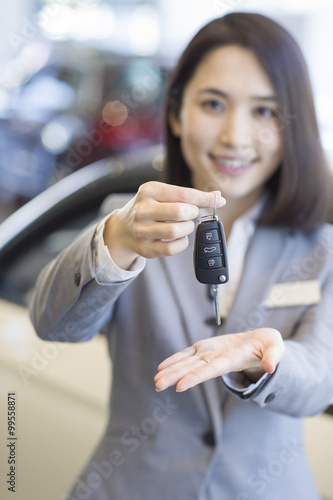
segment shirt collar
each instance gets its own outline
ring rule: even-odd
[[[234,224],[238,223],[244,225],[251,225],[255,226],[256,222],[258,219],[266,203],[268,198],[268,194],[264,193],[255,204],[251,207],[239,217],[234,223]],[[212,214],[211,209],[200,209],[199,213],[199,217],[200,217]],[[221,218],[221,219],[223,223],[223,218]]]
[[[265,192],[254,205],[240,216],[235,222],[241,222],[244,224],[248,224],[255,225],[267,201],[268,196]]]

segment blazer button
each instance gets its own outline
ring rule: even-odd
[[[74,276],[74,282],[76,286],[79,286],[81,281],[81,274],[78,272],[76,272]]]
[[[209,447],[211,447],[215,446],[215,439],[213,431],[208,431],[204,433],[203,432],[202,438],[203,442]]]
[[[276,394],[272,393],[270,394],[266,397],[266,398],[264,402],[267,403],[269,403],[275,399],[275,395]]]

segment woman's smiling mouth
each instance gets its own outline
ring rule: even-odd
[[[257,160],[258,159],[249,160],[248,158],[232,156],[217,156],[210,154],[210,158],[213,160],[215,167],[218,171],[226,174],[232,176],[237,176],[241,175],[250,169]]]

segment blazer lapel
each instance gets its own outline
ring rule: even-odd
[[[267,320],[267,313],[263,303],[270,287],[274,282],[279,281],[279,277],[287,267],[290,254],[295,244],[295,239],[288,229],[258,228],[255,233],[252,239],[245,257],[243,273],[235,298],[224,327],[225,333],[234,333],[256,328],[264,327]]]

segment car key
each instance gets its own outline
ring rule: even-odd
[[[194,263],[195,275],[198,281],[204,284],[214,285],[213,287],[216,321],[219,326],[221,321],[219,310],[219,306],[218,285],[228,282],[229,278],[227,251],[224,231],[222,222],[218,218],[216,214],[216,196],[215,198],[214,211],[213,215],[205,216],[198,219],[195,236],[194,251]]]

